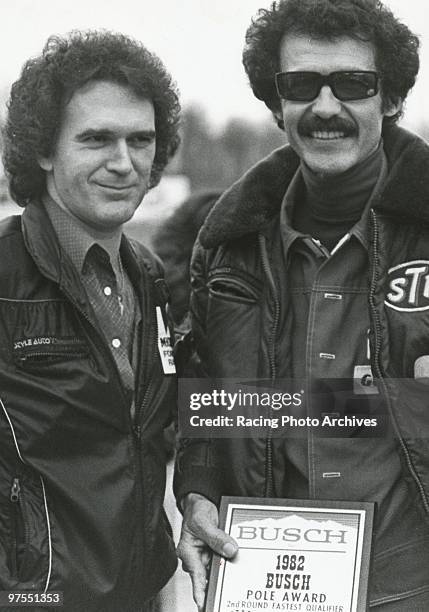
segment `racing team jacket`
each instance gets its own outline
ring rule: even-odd
[[[175,376],[164,375],[158,352],[156,307],[165,310],[166,292],[159,264],[143,246],[124,237],[121,244],[121,255],[139,300],[142,316],[141,344],[136,375],[135,415],[133,419],[113,356],[97,323],[76,270],[60,247],[43,206],[31,202],[21,216],[7,218],[0,227],[0,590],[63,591],[65,612],[139,612],[144,601],[159,591],[175,570],[176,558],[169,525],[162,508],[165,485],[165,465],[163,430],[168,423],[175,398]]]
[[[398,439],[405,476],[418,490],[420,503],[429,519],[429,148],[422,140],[400,128],[393,126],[384,130],[383,139],[390,170],[386,183],[371,212],[370,285],[368,289],[368,302],[371,324],[370,336],[373,374],[386,401],[391,422]],[[193,292],[191,300],[194,340],[203,372],[213,378],[275,379],[279,368],[276,346],[280,325],[281,299],[272,236],[279,224],[279,212],[284,194],[299,165],[299,159],[289,146],[278,150],[251,169],[221,197],[204,224],[194,251],[191,278]],[[273,470],[284,468],[277,466],[270,439],[235,438],[231,439],[186,439],[181,441],[176,467],[175,490],[179,499],[189,492],[197,492],[218,503],[221,495],[232,495],[262,497],[272,495]]]

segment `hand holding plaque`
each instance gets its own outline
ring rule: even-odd
[[[194,600],[200,612],[204,609],[204,604],[210,558],[212,551],[227,558],[231,558],[238,552],[238,547],[234,539],[218,528],[219,519],[216,505],[199,494],[189,493],[184,500],[184,515],[181,536],[177,551],[178,555],[182,562],[183,569],[190,574],[192,584]]]
[[[239,544],[239,552],[231,562],[215,555],[213,559],[205,612],[244,612],[255,609],[308,612],[365,612],[366,605],[373,512],[373,504],[367,503],[326,501],[237,498],[223,498],[220,512],[221,524],[225,526],[226,533],[232,535]]]

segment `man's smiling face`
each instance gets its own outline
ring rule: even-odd
[[[152,102],[138,97],[127,87],[108,81],[93,81],[76,91],[65,107],[54,151],[51,157],[39,160],[40,166],[46,171],[47,189],[52,198],[62,207],[90,227],[103,231],[116,230],[132,217],[148,189],[155,152],[155,114]]]
[[[333,175],[345,172],[367,158],[378,146],[381,136],[383,117],[397,113],[398,105],[393,105],[388,109],[384,109],[380,92],[370,98],[343,102],[337,99],[328,85],[324,85],[315,99],[310,102],[298,102],[281,99],[282,114],[289,143],[300,157],[314,172],[326,175]],[[376,71],[374,49],[371,43],[357,40],[347,37],[331,40],[312,39],[304,35],[287,34],[280,45],[280,68],[281,72],[294,71],[307,71],[316,72],[326,75],[336,71]]]

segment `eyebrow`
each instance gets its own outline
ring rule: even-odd
[[[75,138],[80,141],[92,136],[100,136],[115,137],[117,132],[111,130],[102,128],[98,129],[91,128],[77,134]],[[153,139],[157,136],[155,130],[137,130],[130,132],[126,138],[141,137],[149,139]]]

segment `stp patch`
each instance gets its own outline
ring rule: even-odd
[[[429,260],[415,260],[403,263],[391,268],[388,272],[388,289],[385,301],[386,306],[395,310],[405,312],[412,312],[429,310]]]

